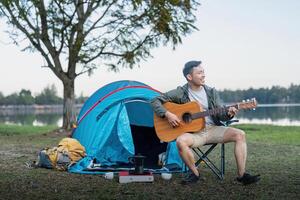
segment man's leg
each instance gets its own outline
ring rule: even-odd
[[[247,155],[247,148],[245,132],[239,129],[233,128],[231,127],[227,129],[224,134],[223,141],[225,143],[231,142],[235,142],[234,151],[237,167],[238,172],[238,176],[241,177],[244,175],[245,171]]]
[[[242,183],[242,184],[246,185],[258,182],[260,179],[260,175],[250,175],[249,173],[245,173],[245,169],[247,154],[247,150],[246,139],[244,131],[230,127],[226,130],[224,134],[223,141],[224,143],[231,142],[235,142],[235,149],[234,147],[236,161],[237,165],[238,173],[237,181]]]
[[[176,143],[181,157],[189,169],[197,176],[199,176],[199,173],[195,165],[194,158],[194,156],[190,148],[193,144],[193,139],[190,133],[185,133],[177,138]]]

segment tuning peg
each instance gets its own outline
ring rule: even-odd
[[[248,102],[251,100],[247,99],[247,103]]]
[[[253,108],[253,111],[257,110],[255,109],[257,108]]]
[[[243,103],[247,101],[243,100],[242,100]]]

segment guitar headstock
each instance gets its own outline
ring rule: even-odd
[[[243,100],[243,101],[237,104],[238,105],[238,109],[254,109],[254,111],[257,106],[257,102],[255,98],[250,99],[252,100],[246,99],[248,100]]]

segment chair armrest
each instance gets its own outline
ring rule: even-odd
[[[239,122],[239,120],[235,119],[236,120],[231,120],[224,122],[224,125],[227,126],[231,125],[233,123]]]

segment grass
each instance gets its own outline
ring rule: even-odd
[[[152,183],[141,183],[119,184],[116,177],[114,180],[107,180],[99,175],[83,175],[44,169],[33,169],[24,167],[25,162],[31,160],[35,160],[37,156],[37,152],[44,147],[53,147],[67,134],[58,132],[56,127],[25,127],[5,125],[0,125],[0,199],[300,199],[300,161],[299,157],[300,147],[300,127],[284,127],[264,125],[239,125],[238,128],[242,128],[247,133],[248,145],[248,157],[247,168],[250,172],[262,174],[262,180],[257,184],[247,186],[243,186],[234,181],[236,174],[235,160],[233,154],[233,144],[226,144],[226,173],[224,181],[220,181],[203,165],[200,166],[200,171],[206,180],[196,185],[188,186],[183,186],[179,183],[182,178],[183,174],[175,174],[170,181],[162,180],[159,175],[155,175],[155,181]],[[212,160],[218,161],[219,151],[214,151],[212,155]]]
[[[27,135],[25,136],[32,135],[46,133],[47,133],[54,130],[58,128],[58,127],[53,125],[45,126],[39,126],[21,125],[23,126],[17,125],[12,125],[0,124],[0,136],[3,135],[9,136],[12,135]]]
[[[254,141],[260,143],[277,144],[296,145],[300,145],[300,127],[294,126],[282,126],[260,125],[249,125],[245,124],[247,125],[240,125],[234,126],[243,130],[247,133],[247,138],[252,141]]]

